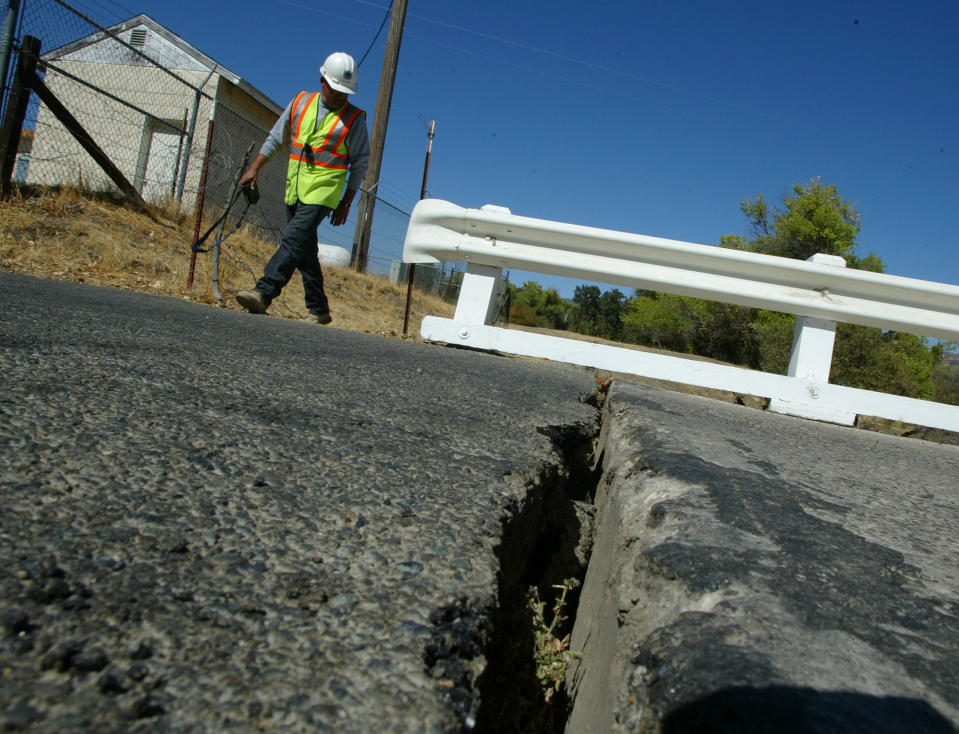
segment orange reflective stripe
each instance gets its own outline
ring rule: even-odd
[[[346,184],[346,174],[350,165],[346,139],[352,126],[364,112],[352,105],[346,103],[340,110],[328,111],[320,118],[319,93],[301,92],[291,106],[291,134],[285,200],[289,205],[300,201],[310,204],[319,204],[335,207]]]
[[[344,123],[342,132],[339,138],[334,145],[331,152],[336,155],[336,151],[343,142],[352,124],[360,113],[360,109],[353,107],[353,111],[348,120]],[[344,107],[344,111],[351,106],[348,104]],[[342,116],[340,118],[342,121]]]
[[[340,164],[317,160],[310,161],[302,156],[291,155],[289,159],[313,165],[318,167],[336,169],[348,169],[348,163]],[[344,158],[347,156],[339,156]]]
[[[306,111],[309,110],[314,101],[318,96],[319,93],[314,92],[301,110],[300,110],[296,124],[296,133],[292,140],[298,140],[300,139],[302,124],[306,117]],[[308,93],[302,92],[300,96]],[[308,135],[312,133],[311,130]]]
[[[331,125],[318,150],[326,150],[330,139],[333,133],[336,129],[338,123],[341,123],[342,119],[342,111],[344,111],[351,107],[347,102]]]
[[[311,108],[317,94],[313,94],[306,105],[298,111],[297,133],[296,139],[291,140],[290,159],[312,165],[329,168],[344,169],[348,168],[347,154],[339,153],[338,149],[343,143],[349,131],[350,127],[362,111],[352,105],[346,104],[328,126],[322,141],[319,146],[312,148],[313,157],[307,158],[303,155],[307,146],[306,142],[298,142],[307,113]],[[343,118],[344,113],[350,113],[348,118],[344,123]],[[330,143],[335,133],[337,135],[336,142]],[[294,106],[300,101],[299,96]]]
[[[295,98],[293,104],[291,105],[290,120],[290,125],[291,141],[296,140],[296,129],[298,116],[302,114],[302,110],[298,110],[301,101],[306,94],[309,94],[305,91],[301,91]]]
[[[325,151],[314,150],[312,158],[308,158],[303,155],[304,150],[304,146],[299,146],[295,149],[291,150],[290,157],[291,160],[307,163],[308,165],[325,167],[330,168],[348,168],[348,162],[340,163],[338,161],[347,159],[347,155]]]

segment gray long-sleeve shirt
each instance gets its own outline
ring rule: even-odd
[[[347,188],[354,191],[360,188],[367,172],[370,147],[364,114],[350,126],[345,140],[349,161],[349,173]],[[290,120],[292,105],[295,100],[291,100],[269,133],[259,152],[270,160],[278,151],[288,148],[290,140]],[[326,106],[320,97],[318,101],[317,126],[329,112],[335,111]]]

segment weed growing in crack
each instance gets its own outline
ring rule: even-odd
[[[529,597],[528,606],[532,614],[533,630],[535,644],[534,653],[537,676],[543,690],[545,700],[548,704],[564,684],[569,660],[581,656],[569,649],[570,632],[561,638],[557,636],[564,630],[564,624],[569,617],[564,614],[568,592],[579,586],[580,582],[573,577],[551,587],[559,591],[553,606],[551,622],[547,623],[545,617],[546,603],[540,599],[538,589],[533,589]]]

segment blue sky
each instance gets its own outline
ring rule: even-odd
[[[858,254],[878,253],[891,274],[958,284],[956,215],[959,192],[959,4],[954,1],[816,0],[785,2],[646,1],[490,0],[481,3],[409,0],[382,171],[381,195],[408,211],[419,196],[430,118],[437,121],[428,182],[429,195],[471,208],[491,203],[509,207],[516,214],[701,243],[717,243],[722,234],[747,234],[739,201],[761,194],[778,204],[794,184],[819,177],[855,205],[863,217]],[[352,100],[373,115],[387,29],[373,42],[389,4],[375,0],[275,0],[175,3],[164,0],[76,0],[75,5],[110,23],[144,11],[283,105],[300,90],[318,87],[318,66],[330,50],[346,50],[359,59],[373,45],[360,70],[360,91]],[[377,206],[376,256],[400,258],[403,219]],[[511,280],[536,279],[570,297],[575,283],[552,277],[515,273]],[[350,245],[353,230],[351,224],[330,233],[330,241]]]

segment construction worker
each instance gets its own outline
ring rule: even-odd
[[[332,226],[342,225],[346,220],[353,200],[366,174],[370,149],[364,112],[347,101],[348,96],[357,92],[357,69],[354,59],[346,53],[334,52],[320,66],[321,91],[300,93],[292,100],[271,130],[259,153],[239,181],[240,186],[255,186],[260,170],[288,139],[290,149],[285,198],[288,214],[288,222],[279,246],[253,289],[236,293],[236,301],[251,313],[264,313],[298,268],[302,276],[309,322],[328,325],[332,320],[318,256],[317,226],[329,215]]]

